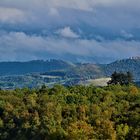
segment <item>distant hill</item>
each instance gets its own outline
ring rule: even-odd
[[[35,87],[39,87],[44,84],[49,85],[47,86],[52,86],[55,84],[61,84],[66,86],[80,84],[88,84],[101,85],[105,85],[108,79],[114,71],[119,72],[125,72],[129,71],[133,74],[134,80],[134,82],[138,85],[140,85],[140,58],[131,58],[129,59],[119,60],[109,64],[98,64],[84,63],[86,64],[78,63],[72,63],[60,60],[39,61],[19,62],[0,62],[0,88],[5,89],[12,89],[16,88],[29,87],[33,88]]]
[[[39,73],[48,71],[57,70],[68,69],[75,66],[74,65],[74,64],[66,62],[67,61],[57,60],[51,59],[53,60],[42,61],[44,60],[38,60],[26,62],[0,62],[0,74],[1,76],[6,75],[19,75],[31,73]]]
[[[85,64],[77,63],[79,64],[75,64],[71,65],[71,67],[61,70],[56,70],[48,71],[44,73],[39,73],[42,75],[58,76],[62,77],[65,78],[63,77],[78,79],[83,80],[94,79],[104,77],[104,73],[102,69],[103,68],[98,65],[94,64],[88,64],[90,63]]]
[[[111,75],[114,71],[121,72],[125,72],[129,71],[133,73],[134,78],[136,81],[140,81],[140,58],[138,57],[133,57],[129,59],[127,59],[119,60],[109,64],[101,64],[103,65],[98,64],[84,63],[86,64],[78,63],[71,63],[66,61],[51,59],[53,60],[42,61],[44,60],[38,60],[26,62],[0,62],[0,74],[1,76],[10,75],[21,75],[33,73],[45,73],[48,75],[60,76],[75,77],[85,78],[86,77],[90,79],[100,78],[105,76],[106,77],[110,77]]]
[[[140,58],[138,57],[133,57],[129,59],[125,59],[113,62],[113,63],[105,65],[102,65],[103,70],[105,75],[108,76],[110,76],[114,71],[119,72],[125,72],[130,71],[133,75],[135,81],[140,81]]]
[[[78,64],[74,67],[73,67],[67,71],[67,75],[70,77],[77,77],[82,78],[95,79],[101,77],[105,76],[104,75],[104,73],[102,67],[98,66],[100,65],[95,64],[91,64],[87,63],[88,64]]]

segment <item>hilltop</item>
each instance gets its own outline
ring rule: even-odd
[[[132,57],[132,58],[120,60],[114,62],[106,65],[103,65],[104,73],[106,76],[110,76],[114,71],[119,72],[126,72],[128,71],[132,73],[135,81],[140,81],[140,57]]]
[[[10,75],[20,75],[32,73],[39,73],[48,71],[59,70],[68,69],[75,66],[74,65],[74,64],[64,61],[60,60],[50,59],[52,60],[43,61],[45,60],[36,60],[24,62],[0,62],[0,74],[1,76]]]

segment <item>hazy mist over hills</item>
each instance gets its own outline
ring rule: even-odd
[[[37,60],[58,59],[76,62],[109,63],[115,61],[114,60],[126,58],[133,56],[140,56],[140,6],[140,2],[137,0],[117,0],[50,0],[13,0],[15,1],[7,0],[1,0],[0,3],[0,61],[22,61]]]

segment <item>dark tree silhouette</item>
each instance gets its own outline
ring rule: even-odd
[[[116,71],[111,75],[111,79],[108,83],[108,85],[115,84],[113,85],[117,84],[124,85],[128,85],[133,82],[133,77],[131,73],[130,72],[124,73],[121,72],[117,73]]]

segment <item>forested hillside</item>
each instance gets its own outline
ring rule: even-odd
[[[44,86],[40,89],[34,89],[30,90],[26,88],[6,91],[0,90],[0,139],[3,140],[20,140],[18,139],[25,140],[139,140],[140,136],[140,89],[132,85],[124,86],[116,85],[105,87],[99,88],[91,86],[80,86],[64,87],[56,84],[53,88],[48,88]]]
[[[132,73],[135,81],[140,81],[140,58],[132,58],[130,59],[125,59],[116,61],[110,64],[102,66],[104,67],[104,69],[105,75],[110,76],[114,71],[119,72],[126,72],[128,71]]]
[[[41,60],[37,60],[25,62],[0,62],[0,75],[19,75],[33,73],[37,73],[37,72],[39,73],[48,71],[59,70],[68,69],[74,66],[74,64],[66,62],[66,61],[52,59],[50,60],[45,61]]]

